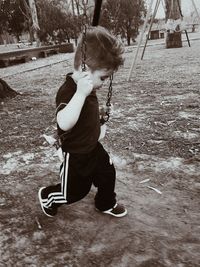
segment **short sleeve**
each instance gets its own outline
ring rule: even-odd
[[[60,87],[57,93],[56,98],[56,114],[65,107],[69,102],[73,96],[76,91],[76,85],[72,78],[69,76],[67,76],[65,83]]]
[[[56,116],[57,114],[57,113],[65,107],[66,107],[67,103],[60,103],[56,109]]]

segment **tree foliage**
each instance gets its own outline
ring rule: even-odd
[[[81,23],[83,15],[83,2],[80,0],[69,1],[65,0],[35,0],[38,16],[40,30],[37,32],[41,42],[46,43],[62,42],[67,40],[69,42],[71,38],[76,39],[81,30]],[[144,0],[104,0],[103,2],[100,19],[100,25],[101,25],[107,28],[115,34],[127,39],[127,43],[130,44],[131,39],[133,39],[137,36],[139,27],[142,22],[141,16],[146,12]],[[6,31],[15,34],[17,37],[24,31],[30,30],[30,23],[27,12],[25,5],[29,1],[25,0],[1,0],[0,11],[0,33]],[[94,1],[88,1],[87,12],[88,24],[91,24],[93,13]]]
[[[109,28],[114,34],[119,35],[123,38],[126,38],[128,45],[130,45],[130,40],[135,38],[138,34],[138,29],[142,22],[142,16],[145,16],[146,12],[146,10],[144,0],[138,0],[134,1],[130,0],[108,0],[104,3],[100,22],[102,26]]]
[[[22,31],[27,29],[26,18],[23,16],[24,8],[23,4],[21,0],[3,0],[0,6],[0,32],[1,34],[4,30],[5,31],[12,33],[17,37],[22,33]]]
[[[66,40],[67,39],[69,43],[70,38],[74,38],[75,32],[77,30],[78,20],[77,16],[73,16],[71,12],[66,8],[66,10],[62,10],[61,7],[61,1],[59,1],[37,0],[36,2],[38,13],[38,18],[40,27],[39,36],[41,41],[45,43],[52,42],[62,42]]]

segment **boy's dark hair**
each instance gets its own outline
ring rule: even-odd
[[[116,37],[111,34],[104,28],[100,26],[95,27],[91,27],[87,29],[86,38],[86,60],[85,62],[89,68],[93,71],[101,69],[105,69],[115,71],[119,68],[120,65],[123,65],[124,60],[122,56],[124,50],[120,41]],[[82,48],[81,50],[83,34],[81,35],[77,47],[75,54],[74,63],[74,67],[76,71],[82,65]]]

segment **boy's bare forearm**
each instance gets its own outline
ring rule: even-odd
[[[76,92],[70,101],[65,108],[58,112],[57,117],[57,122],[59,126],[63,131],[67,131],[73,128],[76,123],[77,122],[79,117],[86,98],[91,92],[93,88],[92,80],[90,78],[90,73],[86,72],[82,72],[78,81],[77,82],[77,88]]]
[[[85,95],[78,92],[76,92],[69,103],[68,102],[67,106],[57,113],[57,122],[59,126],[63,131],[67,131],[74,127],[74,126],[78,120],[79,117],[83,106],[85,101],[86,96]]]

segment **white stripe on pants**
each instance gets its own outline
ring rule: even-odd
[[[53,203],[67,203],[67,182],[68,176],[69,158],[69,153],[64,153],[64,159],[62,167],[60,171],[61,185],[61,192],[53,192],[49,194],[47,199],[43,199],[42,203],[46,208],[50,208]]]

